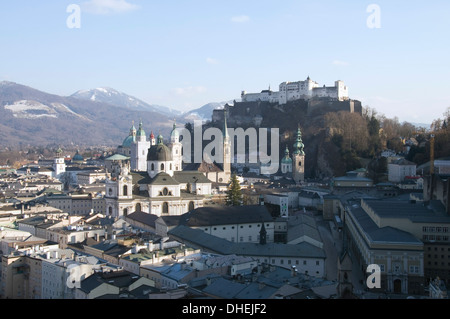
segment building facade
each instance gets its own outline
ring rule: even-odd
[[[331,87],[326,87],[325,84],[322,88],[317,82],[311,80],[309,76],[305,81],[289,82],[284,82],[279,85],[279,91],[277,92],[270,89],[261,91],[260,93],[247,93],[246,91],[242,91],[241,98],[243,102],[253,102],[264,101],[272,103],[285,104],[290,101],[302,99],[308,100],[316,98],[329,98],[341,101],[348,100],[349,98],[348,88],[342,80],[335,81],[335,85]]]

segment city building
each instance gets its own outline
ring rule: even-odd
[[[397,160],[392,162],[388,164],[388,180],[391,182],[399,183],[405,181],[406,178],[416,176],[417,165],[414,163],[402,158],[402,159]]]

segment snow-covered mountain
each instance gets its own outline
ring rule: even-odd
[[[171,131],[174,116],[167,116],[159,112],[113,105],[109,103],[51,94],[17,83],[2,81],[0,85],[0,145],[17,145],[21,144],[40,145],[46,145],[54,143],[62,145],[67,145],[72,143],[87,145],[120,145],[128,135],[133,121],[138,121],[142,119],[146,132],[154,131],[167,136]]]
[[[104,103],[110,104],[115,106],[127,108],[139,111],[148,111],[160,113],[169,116],[180,116],[183,112],[164,106],[156,105],[152,105],[145,102],[137,98],[111,88],[106,87],[102,88],[99,88],[87,90],[81,90],[71,95],[71,97],[83,100],[87,100]]]
[[[231,101],[221,102],[213,102],[206,104],[201,107],[187,112],[183,114],[183,117],[187,120],[191,121],[195,120],[210,121],[212,117],[213,111],[216,109],[223,109],[226,104],[233,105],[234,101],[232,99]]]

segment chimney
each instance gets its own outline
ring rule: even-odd
[[[292,266],[291,269],[291,275],[292,277],[296,277],[297,273],[297,271],[296,266]]]

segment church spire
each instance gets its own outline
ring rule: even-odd
[[[229,137],[228,134],[227,119],[227,112],[228,111],[224,110],[224,121],[223,136],[224,138],[228,138]]]
[[[298,127],[297,134],[296,142],[295,142],[293,146],[294,146],[294,154],[304,155],[304,145],[302,141],[302,135],[300,127]]]
[[[262,222],[262,226],[260,232],[260,243],[261,245],[265,245],[267,242],[267,232],[264,225],[264,222]]]

